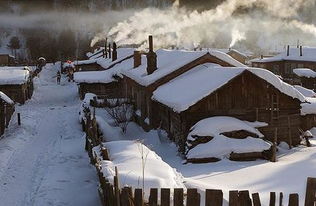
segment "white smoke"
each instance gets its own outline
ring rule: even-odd
[[[316,28],[313,21],[316,16],[313,11],[316,7],[315,0],[226,0],[215,8],[201,12],[188,10],[175,5],[165,10],[151,8],[145,9],[136,13],[127,20],[121,22],[109,30],[104,30],[97,35],[92,42],[92,45],[96,42],[106,37],[110,37],[119,44],[138,44],[145,48],[148,34],[154,34],[155,48],[173,46],[191,48],[199,46],[204,47],[227,47],[231,46],[242,47],[248,49],[255,49],[256,51],[277,49],[282,48],[287,44],[296,44],[298,39],[306,45],[315,45],[316,41]]]

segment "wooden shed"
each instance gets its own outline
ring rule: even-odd
[[[135,55],[134,58],[135,62],[134,67],[123,71],[125,92],[128,98],[134,102],[136,110],[135,121],[145,129],[147,130],[151,128],[150,115],[157,113],[151,106],[151,100],[152,92],[159,86],[164,84],[178,76],[188,71],[198,65],[208,62],[214,63],[223,66],[231,67],[232,66],[245,66],[228,55],[222,52],[216,50],[202,51],[167,50],[163,49],[160,49],[155,52],[153,51],[153,47],[150,43],[150,49],[148,53],[140,55]]]
[[[0,91],[4,92],[7,95],[14,101],[19,103],[24,104],[26,100],[30,99],[32,97],[34,88],[32,78],[29,71],[27,70],[0,70]]]
[[[0,136],[4,134],[5,128],[7,128],[11,119],[12,116],[14,112],[14,103],[7,95],[0,91]]]
[[[244,68],[231,68],[217,67],[211,64],[205,64],[199,66],[168,83],[157,88],[153,93],[153,110],[155,112],[151,117],[150,121],[155,128],[160,127],[165,130],[170,134],[170,138],[178,144],[181,151],[184,151],[184,147],[185,139],[191,127],[197,122],[202,119],[215,116],[228,116],[252,122],[261,121],[269,125],[259,129],[268,140],[273,140],[275,133],[275,128],[277,128],[277,142],[284,141],[291,145],[296,145],[300,143],[300,104],[305,101],[305,97],[293,87],[279,79],[276,75],[264,69]]]
[[[7,54],[0,54],[0,66],[14,66],[16,63],[15,57],[11,55]]]

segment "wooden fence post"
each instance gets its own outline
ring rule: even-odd
[[[270,192],[270,199],[269,206],[275,206],[276,200],[276,193],[274,192]]]
[[[101,147],[101,152],[103,160],[109,160],[109,156],[108,151],[105,147]]]
[[[20,113],[17,113],[18,121],[18,125],[21,125],[21,118]]]
[[[254,193],[252,194],[253,204],[255,206],[261,206],[261,203],[259,193]]]
[[[151,188],[150,191],[149,202],[149,206],[157,206],[158,204],[158,189],[156,188]]]
[[[143,198],[143,193],[142,189],[135,189],[134,196],[134,205],[137,206],[142,206],[144,205]]]
[[[190,206],[200,206],[200,195],[197,191],[197,189],[196,189],[190,188],[192,189],[187,189],[187,204],[185,205]]]
[[[316,195],[316,178],[314,178],[308,177],[307,181],[306,190],[305,202],[305,206],[314,206],[316,202],[315,193]]]
[[[223,194],[222,190],[214,190],[206,189],[205,194],[205,206],[222,206],[223,204]]]
[[[115,172],[114,181],[115,197],[116,197],[115,206],[120,206],[120,196],[119,183],[118,170],[116,166],[115,168]]]
[[[134,206],[133,202],[133,198],[132,189],[131,187],[123,187],[120,196],[120,202],[121,206]],[[111,206],[110,204],[109,206]],[[114,204],[114,201],[113,202]]]
[[[249,191],[239,191],[239,205],[246,206],[252,206],[252,202],[250,196]]]
[[[183,188],[175,188],[174,191],[174,204],[172,205],[177,206],[182,206],[184,205],[183,198],[184,200],[183,196],[183,192],[184,194]]]
[[[289,202],[288,206],[299,206],[299,196],[296,192],[295,194],[290,194],[289,197]]]
[[[170,206],[170,189],[168,188],[161,188],[161,206]]]
[[[229,206],[239,206],[238,203],[238,192],[237,190],[235,191],[229,191]]]
[[[283,206],[283,193],[281,191],[280,193],[279,206]]]

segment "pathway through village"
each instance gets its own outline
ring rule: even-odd
[[[59,206],[70,205],[75,206],[99,205],[96,188],[97,188],[97,179],[94,168],[90,165],[87,155],[84,150],[84,140],[80,125],[78,122],[78,112],[79,102],[77,94],[76,84],[63,81],[61,85],[56,85],[56,70],[54,66],[48,65],[42,72],[39,78],[35,80],[35,92],[32,98],[24,105],[20,106],[16,106],[16,112],[6,133],[0,141],[0,205],[11,206],[44,206],[48,205]],[[19,111],[21,113],[22,125],[18,127],[16,115]]]

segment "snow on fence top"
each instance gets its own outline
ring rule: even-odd
[[[251,60],[251,62],[261,63],[268,62],[282,61],[286,60],[293,61],[301,61],[316,62],[316,48],[314,47],[302,47],[302,57],[300,54],[300,48],[290,48],[289,51],[289,56],[287,56],[287,50],[286,50],[279,54],[273,57],[263,58],[264,59],[258,58]]]
[[[237,153],[260,152],[270,149],[271,144],[261,139],[263,135],[260,131],[252,126],[256,125],[254,123],[248,124],[248,122],[244,121],[231,117],[221,116],[213,117],[201,120],[192,127],[187,139],[191,141],[197,140],[199,137],[208,136],[214,137],[208,142],[199,144],[192,148],[187,151],[187,158],[189,159],[208,158],[213,157],[217,158],[221,158],[225,157],[229,155],[233,152]],[[221,133],[227,132],[240,131],[243,130],[255,134],[261,138],[247,137],[244,139],[236,139],[227,137]],[[264,126],[264,124],[258,123],[257,126]]]
[[[182,175],[175,170],[162,160],[155,152],[151,150],[140,142],[132,141],[111,141],[103,144],[108,150],[111,161],[107,161],[103,160],[101,163],[102,171],[106,179],[113,183],[115,172],[115,166],[117,166],[120,180],[121,187],[126,186],[130,186],[134,188],[141,188],[143,175],[142,174],[142,167],[145,166],[145,172],[144,176],[145,182],[145,194],[148,195],[150,188],[185,188]],[[142,165],[142,156],[145,160],[145,165]],[[95,149],[100,150],[96,147]]]
[[[125,60],[120,63],[118,63],[111,68],[107,70],[101,71],[80,72],[78,72],[74,73],[74,78],[75,82],[80,83],[110,83],[114,81],[118,81],[113,77],[115,76],[122,77],[122,74],[121,74],[124,69],[127,69],[133,67],[133,60],[134,59],[130,58]]]
[[[296,68],[298,69],[294,69],[293,71],[297,76],[302,77],[311,78],[315,78],[316,76],[316,72],[313,71],[313,70],[306,68]]]
[[[207,63],[198,66],[163,85],[157,88],[153,93],[152,99],[157,101],[171,108],[176,112],[181,112],[187,110],[188,108],[209,95],[221,87],[234,78],[246,71],[249,71],[255,75],[271,84],[281,92],[287,95],[298,99],[303,102],[305,101],[305,97],[297,90],[292,86],[284,82],[274,74],[268,70],[256,68],[236,67],[221,67],[215,64]]]
[[[211,55],[234,66],[245,66],[225,53],[214,50],[208,51],[195,51],[173,50],[160,49],[156,51],[157,59],[157,69],[152,74],[148,75],[147,72],[147,60],[146,55],[142,55],[141,61],[141,65],[139,67],[135,68],[132,67],[123,72],[123,74],[134,80],[143,86],[147,86],[153,83],[167,75],[173,72],[195,60],[209,53]]]
[[[0,99],[7,103],[8,104],[14,104],[14,101],[10,99],[7,95],[0,91]]]
[[[0,85],[18,85],[26,83],[28,81],[30,73],[28,70],[0,70]]]

